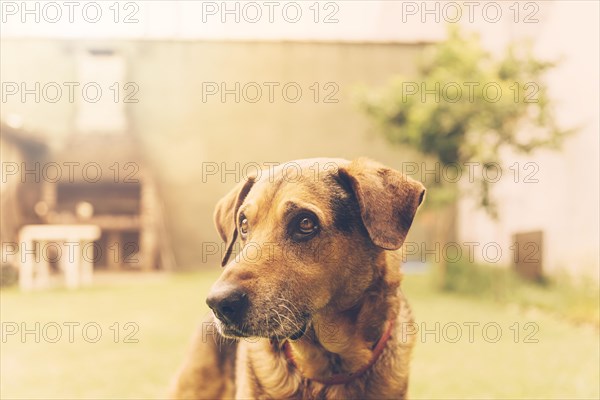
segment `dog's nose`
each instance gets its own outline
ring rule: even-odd
[[[223,290],[212,291],[207,298],[206,302],[216,315],[220,319],[233,323],[239,322],[242,318],[246,310],[248,303],[248,297],[246,293],[237,287],[230,287]]]

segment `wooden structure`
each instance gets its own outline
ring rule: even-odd
[[[99,227],[101,233],[96,242],[94,258],[94,268],[116,271],[121,270],[147,270],[170,269],[172,265],[169,248],[165,247],[167,243],[162,216],[162,207],[156,191],[154,179],[142,163],[135,140],[129,135],[76,135],[71,138],[63,150],[53,155],[52,160],[60,166],[72,166],[71,174],[57,181],[44,181],[40,201],[37,206],[45,222],[52,224],[90,224]]]
[[[65,274],[67,287],[76,287],[91,280],[91,270],[132,271],[168,270],[174,268],[174,260],[163,218],[163,208],[152,176],[141,159],[135,139],[130,134],[73,134],[56,151],[37,137],[30,139],[30,135],[20,129],[2,124],[2,145],[11,151],[3,150],[3,162],[18,169],[6,176],[2,185],[2,217],[0,233],[3,243],[16,244],[23,254],[14,254],[8,263],[19,270],[22,289],[45,287],[50,281],[47,275]],[[60,249],[64,248],[64,238],[93,244],[91,256],[79,261],[61,260],[54,262],[29,262],[23,253],[36,243]],[[37,172],[24,174],[24,170]]]

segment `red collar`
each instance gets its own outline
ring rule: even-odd
[[[388,340],[391,336],[392,331],[395,324],[393,319],[387,322],[387,328],[377,343],[373,351],[370,361],[365,365],[353,373],[347,374],[336,374],[327,379],[319,379],[309,378],[309,380],[320,383],[324,385],[340,385],[349,383],[362,375],[375,364],[382,353]],[[288,341],[285,341],[282,348],[287,360],[294,368],[298,369],[291,351]]]

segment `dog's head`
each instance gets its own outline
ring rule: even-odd
[[[311,159],[287,163],[240,183],[218,203],[215,212],[215,221],[220,236],[228,244],[222,263],[226,270],[213,286],[206,301],[216,316],[218,328],[223,335],[233,337],[297,338],[301,335],[313,316],[319,313],[343,312],[357,304],[377,274],[376,263],[387,250],[396,250],[401,247],[425,192],[423,185],[394,170],[367,159],[359,159],[351,162],[338,159]],[[232,259],[233,248],[239,238],[241,251]]]

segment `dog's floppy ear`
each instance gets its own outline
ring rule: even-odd
[[[396,250],[402,246],[413,220],[415,214],[424,197],[425,189],[422,184],[394,170],[373,161],[364,158],[360,158],[347,165],[339,168],[339,175],[348,182],[358,202],[363,223],[366,228],[371,239],[375,245],[388,250]]]
[[[238,234],[236,214],[253,185],[255,181],[255,177],[248,177],[248,179],[238,184],[217,203],[214,214],[214,219],[217,230],[223,241],[227,243],[227,247],[221,263],[222,267],[226,265],[231,253]]]

